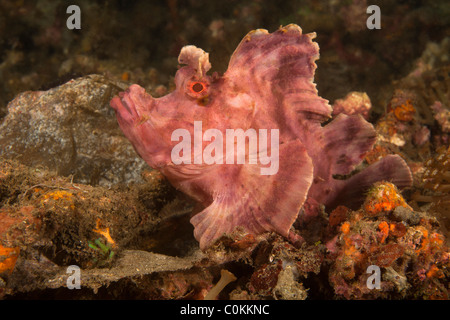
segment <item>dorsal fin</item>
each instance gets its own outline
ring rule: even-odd
[[[230,79],[236,79],[242,87],[247,87],[263,96],[269,95],[276,98],[280,103],[265,106],[264,107],[277,109],[272,111],[274,115],[282,113],[283,118],[282,122],[296,134],[310,130],[310,128],[319,126],[324,121],[330,118],[332,109],[327,100],[320,97],[313,81],[316,66],[315,62],[319,57],[319,46],[311,40],[315,38],[315,33],[303,34],[299,26],[291,24],[270,34],[266,30],[260,29],[251,32],[245,36],[231,57],[228,69],[224,76]]]

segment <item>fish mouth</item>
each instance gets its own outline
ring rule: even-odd
[[[147,111],[151,108],[153,98],[144,91],[146,90],[138,85],[131,85],[125,92],[121,92],[110,101],[110,106],[116,111],[116,115],[119,121],[120,122],[124,122],[130,124],[134,124],[142,122],[142,119],[148,119]]]

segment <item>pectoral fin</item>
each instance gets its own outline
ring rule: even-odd
[[[278,173],[271,175],[261,175],[261,164],[247,164],[241,165],[234,185],[229,188],[225,188],[213,197],[213,202],[205,209],[193,217],[190,222],[195,226],[194,234],[202,249],[209,247],[213,242],[225,233],[230,233],[237,227],[241,227],[249,233],[258,234],[267,231],[274,231],[286,236],[297,217],[299,211],[305,200],[313,178],[313,163],[299,139],[280,145],[279,150],[279,164]]]

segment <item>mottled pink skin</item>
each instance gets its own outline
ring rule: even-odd
[[[247,232],[257,234],[267,231],[275,231],[287,237],[291,227],[307,197],[313,202],[334,206],[340,195],[344,195],[341,201],[351,204],[359,200],[358,195],[374,182],[385,178],[404,185],[411,183],[411,175],[405,163],[399,157],[394,157],[362,172],[347,181],[333,179],[332,174],[348,174],[361,162],[365,152],[370,150],[375,140],[375,132],[372,126],[360,116],[341,115],[322,128],[321,123],[331,117],[332,110],[327,101],[318,96],[313,79],[316,66],[314,62],[318,57],[319,46],[312,41],[314,34],[303,34],[297,25],[289,25],[271,34],[264,30],[251,31],[242,41],[232,56],[227,70],[223,76],[205,74],[210,68],[208,54],[192,46],[185,47],[180,54],[179,62],[188,65],[179,69],[175,77],[176,88],[174,92],[155,100],[139,86],[134,85],[111,101],[111,106],[115,109],[119,125],[138,153],[150,166],[161,171],[173,185],[204,205],[205,209],[190,219],[195,227],[194,234],[203,250],[209,246],[224,233],[230,233],[237,227],[243,227]],[[225,138],[225,129],[279,129],[279,171],[273,175],[260,175],[261,164],[174,164],[171,159],[171,150],[179,141],[171,141],[172,131],[181,128],[189,130],[193,137],[193,121],[202,121],[203,129],[214,128],[220,130]],[[191,90],[191,83],[201,81],[208,90],[197,93]],[[350,192],[346,186],[359,189]]]

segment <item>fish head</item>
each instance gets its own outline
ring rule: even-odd
[[[111,106],[115,110],[118,123],[124,134],[130,141],[139,155],[152,167],[156,169],[161,169],[166,167],[173,168],[172,150],[180,141],[179,133],[183,132],[193,138],[195,134],[195,123],[201,123],[202,132],[196,134],[202,136],[205,130],[214,129],[224,133],[226,129],[235,128],[247,129],[251,124],[254,102],[246,92],[244,88],[240,88],[231,81],[215,73],[211,76],[206,74],[211,67],[208,57],[208,53],[194,46],[186,46],[181,51],[179,58],[179,64],[187,64],[178,70],[175,76],[175,90],[165,96],[155,99],[140,86],[136,84],[131,85],[126,91],[122,92],[111,100]],[[206,147],[207,142],[201,141],[202,150]],[[194,150],[194,138],[190,142]]]

